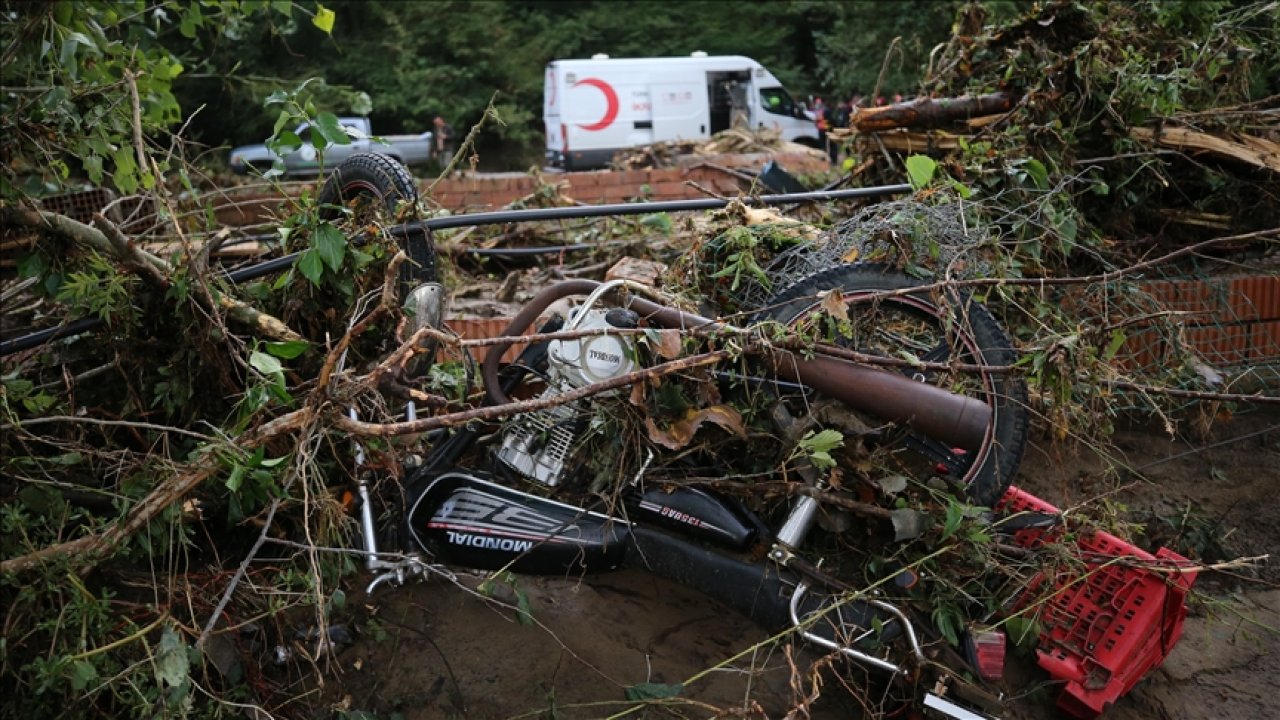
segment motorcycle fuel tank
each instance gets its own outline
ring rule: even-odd
[[[480,569],[506,569],[527,574],[557,574],[569,572],[598,572],[615,569],[622,561],[630,531],[627,522],[585,509],[516,491],[470,474],[453,471],[435,477],[412,503],[408,513],[408,530],[415,544],[432,552],[448,563]]]
[[[628,499],[635,517],[650,520],[657,524],[732,550],[744,550],[758,537],[757,528],[723,498],[700,489],[689,487],[678,487],[670,491],[655,488]]]

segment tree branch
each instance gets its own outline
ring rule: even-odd
[[[167,288],[169,284],[168,274],[174,269],[164,260],[148,253],[132,244],[105,216],[95,214],[94,221],[99,227],[94,227],[56,213],[11,207],[0,208],[0,224],[41,229],[55,233],[121,261],[126,267],[157,287]],[[216,301],[218,306],[228,311],[230,316],[268,338],[284,341],[300,341],[305,339],[278,319],[228,295],[219,294]]]

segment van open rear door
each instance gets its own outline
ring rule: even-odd
[[[544,87],[544,128],[546,141],[545,156],[546,165],[559,166],[563,165],[563,154],[565,140],[560,107],[562,96],[559,73],[555,62],[546,65]]]

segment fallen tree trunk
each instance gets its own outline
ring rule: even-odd
[[[938,127],[955,121],[1007,112],[1013,107],[1013,97],[1006,92],[977,96],[964,96],[952,99],[940,99],[924,98],[877,108],[856,108],[851,123],[852,127],[863,133],[876,132],[898,128],[913,128],[924,129]]]

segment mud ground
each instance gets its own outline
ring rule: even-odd
[[[443,718],[769,717],[852,718],[866,716],[841,685],[876,688],[874,680],[860,671],[820,672],[820,698],[809,705],[813,677],[794,677],[787,653],[750,621],[692,591],[632,570],[593,578],[517,578],[513,584],[527,600],[533,623],[521,623],[519,614],[443,581],[417,583],[356,600],[356,643],[340,651],[327,676],[323,695],[329,708],[411,720]],[[1129,425],[1113,438],[1120,455],[1107,461],[1090,449],[1036,443],[1024,461],[1017,484],[1063,508],[1104,499],[1124,506],[1121,516],[1152,529],[1152,536],[1134,539],[1152,551],[1160,543],[1199,547],[1206,562],[1271,553],[1280,547],[1280,410],[1218,418],[1207,432],[1171,439],[1156,427]],[[1280,717],[1280,566],[1274,558],[1258,567],[1203,574],[1197,583],[1183,638],[1165,663],[1103,715],[1111,720],[1185,720]],[[1002,688],[1009,700],[1001,718],[1057,718],[1053,705],[1056,690],[1032,661],[1011,657]],[[639,707],[626,700],[626,688],[642,683],[687,683],[679,697],[664,707]],[[798,650],[795,667],[807,669],[817,656]],[[495,596],[514,604],[517,594],[502,585]],[[1103,469],[1117,464],[1126,470],[1110,474]]]

